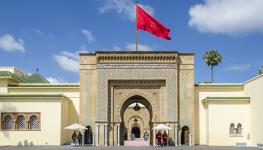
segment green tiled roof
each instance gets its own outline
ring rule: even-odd
[[[28,76],[23,77],[30,83],[49,83],[49,81],[48,81],[38,73],[33,74]]]
[[[0,76],[5,77],[10,77],[15,79],[21,82],[28,83],[49,83],[46,79],[39,74],[37,73],[31,75],[27,75],[22,77],[18,76],[15,74],[8,71],[0,71]]]
[[[29,82],[26,80],[22,77],[16,75],[8,71],[0,71],[0,76],[5,77],[10,77],[15,79],[21,82]]]

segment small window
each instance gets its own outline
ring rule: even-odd
[[[239,122],[237,126],[236,133],[238,135],[242,135],[242,124],[240,123]]]
[[[25,129],[26,128],[25,117],[22,115],[21,115],[17,117],[17,124],[18,122],[17,127],[19,129]]]
[[[39,129],[39,121],[36,115],[32,115],[30,118],[30,129]]]
[[[235,127],[234,123],[231,123],[230,125],[230,129],[229,134],[231,135],[235,135]]]
[[[11,115],[7,115],[6,117],[5,115],[4,122],[4,129],[12,129],[13,127],[13,123],[12,116]]]

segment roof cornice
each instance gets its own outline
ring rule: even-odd
[[[21,98],[19,99],[24,98],[63,98],[70,102],[72,101],[66,96],[62,94],[0,94],[0,99],[3,98]]]
[[[8,87],[13,88],[13,87],[16,88],[25,87],[30,88],[32,87],[37,88],[35,87],[40,88],[50,88],[48,87],[53,88],[53,87],[56,88],[79,88],[80,84],[79,86],[79,83],[59,83],[53,84],[55,83],[51,84],[53,83],[20,83],[16,85],[12,85]]]
[[[211,101],[248,101],[248,102],[252,99],[250,97],[244,96],[238,96],[234,97],[207,97],[201,101],[203,102],[201,103],[205,103]]]

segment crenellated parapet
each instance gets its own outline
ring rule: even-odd
[[[145,53],[141,54],[137,53],[128,53],[121,55],[123,54],[117,53],[107,53],[109,54],[102,53],[98,53],[97,56],[97,63],[139,63],[137,62],[144,63],[177,63],[178,54],[176,53],[158,54],[149,54]]]

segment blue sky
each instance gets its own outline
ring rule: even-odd
[[[134,7],[135,0],[44,0],[40,1],[30,0],[0,0],[0,66],[14,66],[29,73],[34,73],[37,67],[40,73],[53,82],[79,82],[78,61],[78,52],[83,51],[88,52],[92,52],[96,50],[133,50],[135,41],[135,23],[134,18],[135,14]],[[223,55],[224,59],[222,63],[215,68],[215,82],[243,82],[258,74],[258,69],[263,66],[263,19],[261,15],[263,12],[263,0],[189,0],[185,1],[179,0],[140,0],[142,7],[160,21],[166,26],[171,29],[171,41],[163,40],[143,31],[139,31],[139,49],[146,50],[176,50],[182,52],[193,52],[196,54],[195,61],[195,82],[210,81],[210,70],[203,61],[202,58],[205,52],[210,49],[216,49]]]

